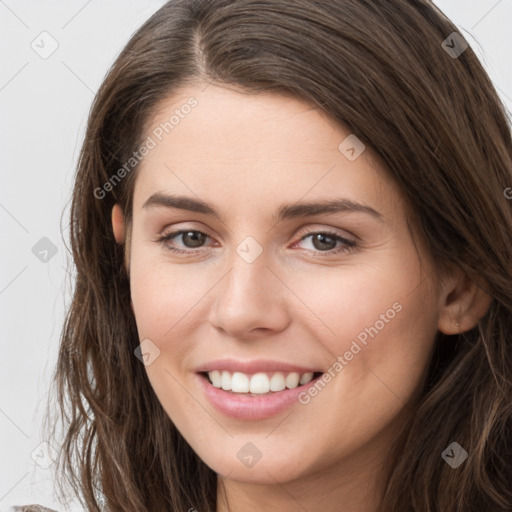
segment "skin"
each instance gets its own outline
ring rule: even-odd
[[[337,147],[351,133],[325,114],[298,99],[272,94],[249,95],[219,86],[199,84],[163,100],[148,128],[147,135],[193,95],[199,103],[143,160],[134,187],[133,223],[126,225],[119,204],[112,211],[113,232],[119,245],[126,243],[133,309],[141,341],[148,338],[160,349],[160,355],[146,368],[152,387],[172,421],[203,461],[219,475],[218,511],[279,511],[314,510],[354,512],[376,512],[389,468],[387,453],[421,391],[437,331],[451,334],[471,329],[489,308],[490,298],[456,269],[442,280],[421,243],[416,249],[406,223],[405,204],[375,153],[369,147],[354,161],[349,161]],[[214,409],[200,389],[194,369],[202,363],[227,356],[245,360],[268,358],[328,370],[366,327],[372,326],[397,301],[403,308],[306,406],[298,403],[270,419],[250,422],[226,417]],[[280,204],[342,197],[370,206],[382,214],[382,221],[360,212],[322,214],[275,223],[272,217]],[[222,214],[223,222],[206,214],[162,207],[142,208],[144,202],[155,192],[179,194],[208,201]],[[201,248],[184,235],[166,243],[190,253],[174,254],[157,241],[159,234],[187,228],[208,234]],[[330,246],[314,245],[312,236],[301,241],[301,237],[327,230],[358,244],[352,252],[333,253],[341,244],[330,239]],[[235,250],[248,235],[254,238],[264,251],[253,263],[247,263]],[[237,453],[249,440],[261,451],[262,458],[249,469],[237,459]]]

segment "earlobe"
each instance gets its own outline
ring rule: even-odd
[[[115,239],[118,244],[123,244],[125,240],[125,227],[124,216],[120,206],[117,202],[112,209],[112,226],[113,232]]]
[[[452,281],[451,289],[447,287],[444,293],[444,304],[439,311],[438,330],[445,334],[458,334],[470,330],[475,327],[488,311],[492,301],[492,297],[479,285],[471,281],[467,275],[463,274],[455,283]]]

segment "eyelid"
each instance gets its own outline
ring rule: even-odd
[[[317,223],[306,223],[297,230],[296,231],[295,237],[314,232],[331,232],[343,238],[348,239],[352,238],[354,242],[360,240],[358,236],[349,231],[339,228],[331,226],[327,226]],[[184,230],[197,231],[202,232],[212,238],[216,238],[211,233],[208,228],[201,227],[197,228],[193,226],[187,226],[181,227],[178,222],[178,225],[169,225],[160,230],[157,234],[157,236],[164,236],[172,232],[173,233]]]
[[[306,236],[315,233],[330,233],[351,242],[356,243],[360,238],[348,231],[333,227],[323,227],[318,224],[309,224],[303,228],[300,228],[297,235],[302,240],[302,234]]]
[[[215,238],[211,233],[208,228],[191,226],[186,225],[183,227],[179,224],[187,224],[185,223],[176,223],[178,224],[167,225],[157,233],[158,238],[159,237],[165,236],[169,234],[174,233],[181,231],[194,231],[201,232],[205,234],[211,238]]]

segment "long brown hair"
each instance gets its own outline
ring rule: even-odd
[[[322,109],[378,153],[410,208],[410,220],[441,270],[451,264],[461,268],[473,282],[482,284],[493,300],[489,310],[474,329],[457,336],[439,333],[424,393],[399,440],[381,511],[385,512],[512,511],[512,205],[505,190],[512,185],[512,139],[506,111],[475,53],[452,37],[457,28],[428,0],[171,0],[159,10],[137,31],[114,63],[95,97],[77,170],[70,213],[70,241],[76,272],[73,297],[65,321],[54,383],[64,435],[58,466],[60,477],[79,496],[88,511],[216,511],[217,475],[194,453],[167,416],[152,389],[143,366],[134,354],[139,341],[131,306],[123,247],[115,243],[111,223],[112,206],[119,202],[130,224],[136,166],[113,178],[143,142],[145,126],[161,102],[185,85],[212,82],[252,93],[269,92],[291,95]],[[468,460],[455,470],[443,461],[441,454],[455,440],[470,454]]]

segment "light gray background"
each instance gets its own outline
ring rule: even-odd
[[[0,367],[0,511],[6,511],[11,505],[37,503],[64,510],[52,495],[51,469],[41,468],[31,456],[43,440],[40,426],[50,378],[54,367],[65,308],[70,299],[68,282],[73,277],[66,270],[70,259],[62,239],[68,240],[68,217],[72,178],[84,132],[86,119],[92,99],[110,65],[134,31],[165,2],[161,0],[116,0],[31,1],[0,0],[0,143],[1,150],[0,224],[1,228],[0,277],[1,348]],[[512,20],[512,0],[439,0],[435,3],[452,19],[480,57],[509,110],[512,110],[511,24]],[[42,237],[47,237],[57,247],[57,253],[46,262],[40,260],[31,250]],[[58,44],[57,50],[45,60],[31,47],[33,40],[42,50],[52,48],[49,37],[39,35],[46,30]]]

